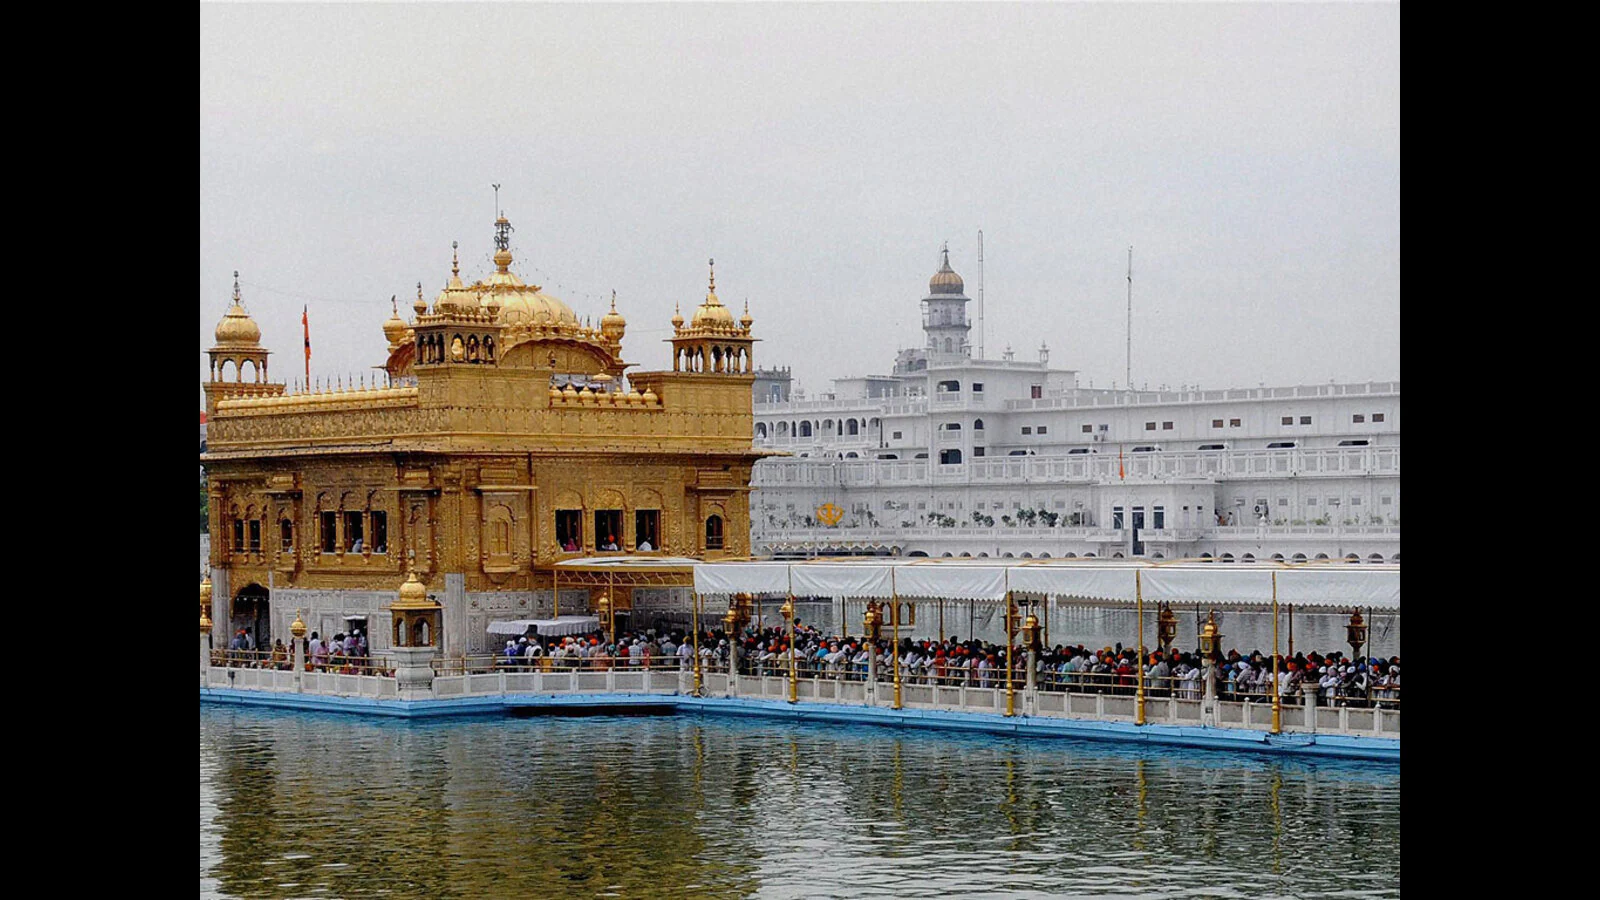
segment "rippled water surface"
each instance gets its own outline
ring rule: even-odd
[[[1400,893],[1399,771],[1398,766],[1274,761],[1214,752],[1137,749],[1065,741],[916,733],[864,726],[819,726],[697,717],[493,718],[410,724],[322,714],[202,706],[200,713],[201,897],[1097,897],[1388,897]]]

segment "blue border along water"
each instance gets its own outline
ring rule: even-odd
[[[1296,756],[1400,762],[1400,741],[1396,738],[1297,733],[1272,734],[1260,730],[1193,727],[1030,716],[920,709],[904,709],[759,699],[650,694],[539,694],[517,693],[445,700],[406,700],[261,691],[226,688],[200,688],[201,703],[329,712],[410,719],[456,716],[495,716],[516,710],[595,711],[669,707],[676,712],[834,724],[866,724],[892,727],[990,733],[1026,737],[1047,737]]]

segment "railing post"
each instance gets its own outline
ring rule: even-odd
[[[201,686],[205,686],[207,679],[207,675],[210,664],[211,648],[211,635],[209,630],[200,633],[200,670],[199,670]]]
[[[1306,681],[1302,682],[1301,688],[1304,704],[1304,725],[1307,731],[1314,733],[1317,729],[1317,697],[1318,683],[1308,678]]]
[[[728,683],[726,696],[736,698],[739,694],[739,664],[740,650],[738,642],[730,637],[729,644],[728,673]]]
[[[1024,714],[1030,716],[1037,715],[1037,687],[1036,672],[1038,655],[1036,650],[1030,648],[1026,655],[1026,667],[1024,693]]]
[[[867,679],[864,690],[865,701],[869,705],[877,706],[877,682],[878,674],[877,651],[875,646],[868,644],[868,660]]]
[[[306,638],[292,639],[294,647],[293,663],[294,677],[294,690],[299,693],[304,691],[304,679],[306,664]]]

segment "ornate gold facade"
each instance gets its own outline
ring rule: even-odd
[[[708,558],[749,555],[749,473],[761,453],[752,449],[752,344],[748,311],[737,324],[711,288],[688,326],[674,318],[674,371],[629,372],[621,351],[626,322],[613,306],[593,329],[563,303],[510,272],[509,222],[497,220],[495,271],[471,286],[461,282],[458,264],[430,308],[420,290],[409,325],[395,313],[385,323],[387,385],[287,393],[284,384],[265,381],[267,355],[237,293],[218,331],[207,395],[211,566],[225,573],[226,595],[235,600],[247,589],[393,592],[413,569],[432,594],[441,591],[445,575],[460,573],[464,592],[531,591],[551,588],[551,563],[579,556],[640,553]],[[577,549],[564,549],[558,537],[571,537]],[[602,550],[612,536],[618,550]]]

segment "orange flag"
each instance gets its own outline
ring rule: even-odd
[[[1119,445],[1119,479],[1125,480],[1125,472],[1123,462],[1123,450]],[[309,355],[309,348],[308,353]]]
[[[309,334],[308,311],[308,307],[303,306],[302,322],[304,331],[304,348],[306,380],[308,388],[310,380],[309,375],[309,364],[311,356],[311,344]]]

